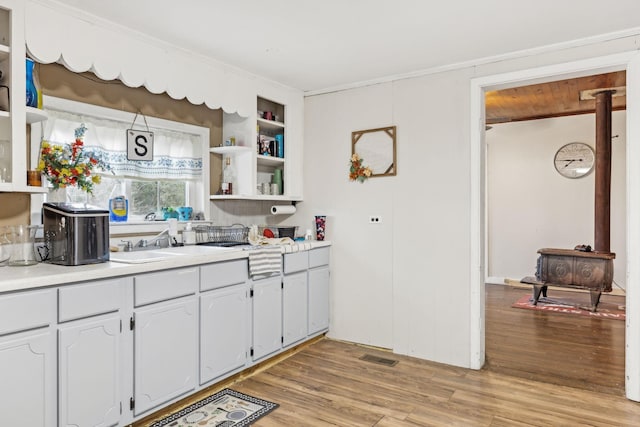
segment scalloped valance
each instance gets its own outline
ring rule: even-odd
[[[185,99],[196,105],[204,104],[211,109],[221,108],[228,113],[236,113],[247,118],[255,108],[258,77],[196,54],[187,52],[173,45],[165,44],[138,33],[100,20],[90,15],[82,16],[74,9],[68,11],[61,7],[48,5],[41,2],[28,1],[26,6],[25,21],[25,34],[27,50],[36,61],[43,63],[59,62],[74,72],[91,71],[104,80],[120,79],[128,87],[144,87],[152,93],[166,93],[174,99]]]

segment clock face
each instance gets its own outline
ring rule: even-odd
[[[588,144],[575,142],[567,144],[560,148],[556,153],[554,159],[554,165],[556,170],[563,176],[569,178],[579,178],[585,176],[590,173],[593,168],[595,157],[593,149]]]

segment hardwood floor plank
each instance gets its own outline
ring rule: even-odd
[[[327,339],[305,346],[300,351],[267,368],[227,386],[241,392],[278,403],[280,407],[255,423],[255,427],[294,426],[316,427],[335,426],[355,427],[478,426],[486,427],[561,426],[627,427],[640,425],[640,403],[629,401],[624,396],[624,322],[518,309],[509,307],[525,290],[499,286],[487,288],[486,335],[487,365],[481,370],[469,370],[390,353],[384,350]],[[360,360],[366,354],[399,361],[393,367]]]
[[[386,416],[377,423],[372,427],[420,427],[421,425],[412,422],[391,417]]]
[[[625,321],[593,318],[567,314],[543,312],[512,308],[511,304],[524,295],[531,295],[531,290],[499,285],[486,285],[486,370],[557,384],[620,395],[624,394],[624,345]],[[588,299],[588,293],[555,291],[549,297],[579,301]],[[624,305],[624,297],[604,294],[601,301]]]

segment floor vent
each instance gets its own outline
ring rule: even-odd
[[[360,357],[360,360],[362,360],[387,366],[391,366],[389,367],[395,366],[398,362],[398,360],[389,359],[376,356],[369,354],[365,354],[364,356]]]

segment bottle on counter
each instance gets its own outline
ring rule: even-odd
[[[126,222],[128,218],[128,201],[125,195],[124,184],[119,185],[121,186],[116,185],[113,189],[109,201],[109,220],[112,222]]]
[[[235,175],[235,169],[232,164],[230,156],[226,156],[225,160],[225,164],[223,168],[221,190],[222,188],[222,194],[227,195],[234,194]],[[235,191],[237,191],[236,187]]]
[[[193,230],[192,225],[189,221],[189,223],[187,223],[182,233],[182,241],[184,245],[192,245],[196,244],[196,233],[194,229]]]

